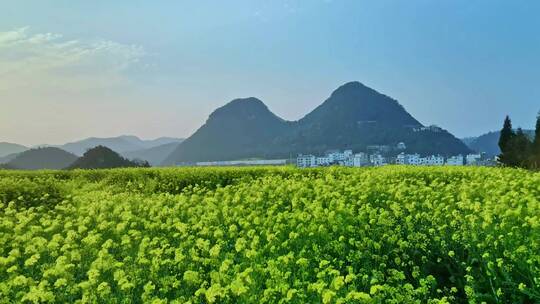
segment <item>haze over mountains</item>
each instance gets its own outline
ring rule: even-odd
[[[122,136],[107,138],[101,138],[93,137],[78,141],[65,144],[57,147],[80,156],[84,154],[89,149],[99,146],[105,146],[119,153],[122,153],[139,151],[163,145],[174,143],[178,143],[183,140],[179,138],[163,137],[151,140],[143,140],[135,136],[124,135]]]
[[[186,139],[164,137],[152,140],[142,140],[135,136],[126,135],[108,138],[100,138],[94,137],[53,147],[58,150],[48,150],[38,149],[29,154],[39,159],[35,161],[25,158],[29,162],[42,164],[45,156],[35,154],[59,155],[59,149],[63,150],[66,161],[73,161],[73,157],[81,156],[88,150],[98,146],[106,147],[127,159],[147,160],[151,166],[192,164],[199,161],[217,161],[256,158],[272,159],[281,158],[294,158],[298,154],[321,154],[332,149],[351,149],[356,152],[365,151],[369,145],[394,145],[403,141],[407,147],[406,152],[419,153],[423,155],[436,154],[447,156],[470,153],[474,151],[485,152],[491,156],[498,155],[498,132],[491,132],[476,138],[460,140],[442,128],[425,126],[408,113],[397,101],[358,82],[348,82],[337,89],[324,102],[298,121],[287,121],[272,113],[262,101],[253,97],[236,99],[213,111],[207,120],[193,135]],[[0,142],[0,163],[19,168],[35,168],[40,166],[21,164],[20,154],[30,148],[20,145]],[[58,168],[60,164],[56,164],[42,168]],[[52,157],[51,162],[57,162],[56,158]]]
[[[62,169],[70,165],[80,156],[81,156],[89,150],[99,146],[105,146],[126,158],[147,161],[154,166],[162,162],[183,139],[178,138],[164,137],[151,140],[142,140],[135,136],[122,136],[107,138],[100,138],[94,137],[85,139],[78,141],[55,146],[49,145],[44,145],[37,148],[29,148],[21,145],[6,143],[0,143],[0,151],[4,154],[14,151],[19,151],[0,157],[0,164],[6,164],[6,167],[24,169]]]
[[[24,151],[28,149],[28,147],[21,145],[12,143],[4,142],[0,142],[0,158],[5,157],[9,155],[19,153]]]
[[[174,152],[165,160],[164,165],[184,164],[200,161],[230,160],[246,158],[287,158],[300,153],[320,154],[329,149],[351,149],[355,151],[363,151],[370,145],[393,145],[404,141],[410,151],[425,154],[441,154],[445,155],[464,154],[472,152],[464,143],[445,130],[437,128],[426,128],[406,111],[397,101],[357,82],[350,82],[336,89],[325,102],[298,121],[286,121],[273,114],[258,98],[237,99],[214,111],[203,126],[178,146]]]

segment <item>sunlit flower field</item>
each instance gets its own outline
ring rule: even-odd
[[[303,170],[290,167],[262,168],[195,168],[25,172],[19,171],[0,171],[0,303],[397,303],[540,303],[540,174],[521,170],[489,168],[421,168],[389,166],[382,168],[360,169],[334,168]]]

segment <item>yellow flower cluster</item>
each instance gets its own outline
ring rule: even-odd
[[[390,166],[372,169],[332,168],[302,170],[290,167],[274,168],[205,168],[96,170],[88,171],[0,172],[0,303],[401,303],[540,303],[540,174],[521,170],[488,168],[418,168]]]

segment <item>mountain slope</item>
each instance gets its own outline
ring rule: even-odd
[[[483,152],[492,157],[500,154],[501,152],[498,143],[500,135],[500,131],[495,131],[493,132],[489,132],[474,138],[470,138],[468,141],[464,141],[468,146],[471,149],[477,152]],[[524,130],[524,132],[532,138],[534,137],[534,130]]]
[[[212,160],[230,160],[246,158],[256,155],[262,157],[270,156],[272,149],[268,150],[274,140],[288,130],[289,124],[271,112],[259,99],[253,98],[237,99],[214,111],[203,126],[198,129],[194,134],[179,145],[163,163],[168,164]]]
[[[19,153],[28,150],[28,147],[21,145],[12,143],[4,142],[0,142],[0,157],[2,157],[15,153]]]
[[[307,126],[331,125],[337,122],[342,123],[365,124],[369,124],[373,123],[396,127],[410,126],[417,127],[422,126],[420,122],[413,118],[397,101],[370,88],[365,86],[359,82],[350,82],[343,85],[334,91],[329,98],[299,121],[300,125]]]
[[[400,142],[405,142],[409,151],[424,154],[442,154],[446,155],[463,154],[470,152],[469,148],[447,131],[439,128],[426,128],[412,116],[395,100],[357,82],[350,82],[335,90],[327,100],[303,118],[295,122],[287,122],[273,114],[260,100],[253,98],[235,100],[213,112],[205,124],[190,137],[180,144],[163,164],[170,165],[201,161],[228,160],[257,157],[262,158],[286,158],[301,153],[310,153],[319,154],[331,149],[352,149],[356,151],[365,151],[368,145],[394,145]]]
[[[176,149],[179,144],[178,142],[172,142],[145,149],[134,151],[122,153],[123,156],[129,159],[136,159],[148,161],[152,166],[158,166]]]
[[[357,82],[350,82],[336,89],[326,101],[299,121],[295,133],[281,144],[291,147],[294,153],[314,153],[319,154],[329,149],[352,149],[356,151],[364,151],[368,145],[394,145],[400,142],[405,142],[410,150],[422,154],[456,154],[468,152],[468,148],[463,143],[446,131],[437,129],[435,133],[429,128],[418,132],[414,131],[424,126],[412,116],[395,100]]]
[[[7,165],[15,168],[31,170],[44,169],[61,169],[66,167],[73,163],[77,158],[77,156],[58,148],[52,147],[41,148],[31,149],[20,153],[12,160],[7,163]]]
[[[114,151],[104,146],[97,146],[85,152],[83,156],[79,158],[68,167],[70,169],[99,169],[112,168],[135,167],[140,167],[149,166],[147,164],[131,161],[124,158]]]

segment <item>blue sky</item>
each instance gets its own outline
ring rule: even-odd
[[[348,81],[357,80],[400,101],[411,114],[425,124],[438,124],[460,137],[479,134],[500,128],[504,115],[510,114],[515,125],[532,128],[540,103],[540,1],[452,0],[364,1],[360,0],[262,1],[78,1],[10,0],[0,3],[0,131],[0,140],[26,144],[59,143],[90,136],[110,136],[132,134],[147,138],[162,136],[188,136],[204,122],[212,110],[237,97],[255,96],[263,100],[273,112],[286,119],[298,120],[327,98],[334,89]]]

